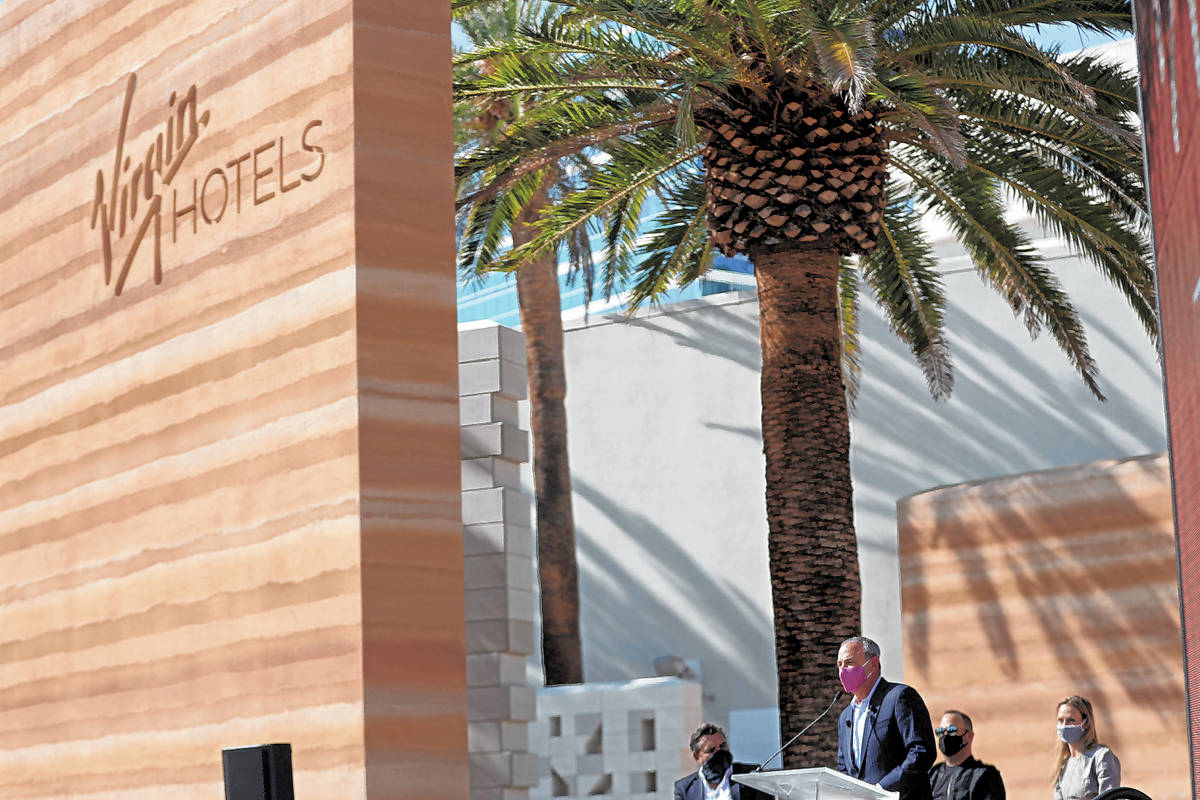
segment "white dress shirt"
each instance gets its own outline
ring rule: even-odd
[[[699,773],[700,782],[703,787],[705,800],[732,800],[730,775],[732,774],[732,764],[726,771],[722,779],[715,788],[710,785],[704,776],[702,767]]]
[[[870,700],[877,688],[881,676],[877,676],[871,690],[861,702],[855,697],[851,703],[853,711],[852,742],[852,755],[853,763],[856,768],[862,765],[863,753],[863,741],[869,717]]]

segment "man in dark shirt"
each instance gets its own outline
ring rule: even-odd
[[[935,729],[939,750],[946,756],[946,760],[935,764],[929,772],[932,800],[1005,800],[1005,790],[1000,773],[994,766],[981,762],[973,756],[972,749],[974,734],[970,717],[960,711],[950,710],[943,713],[939,726]]]

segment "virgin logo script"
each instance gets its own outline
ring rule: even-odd
[[[136,228],[116,278],[114,294],[121,294],[134,259],[149,233],[153,235],[154,283],[162,282],[162,219],[163,192],[173,181],[210,117],[208,110],[198,114],[196,86],[192,85],[181,99],[173,92],[168,101],[169,115],[142,157],[135,164],[132,156],[125,153],[127,128],[136,84],[136,75],[131,73],[127,82],[111,175],[106,182],[104,170],[97,171],[91,218],[91,229],[100,226],[106,286],[113,282],[113,237],[124,239],[128,226]]]
[[[207,171],[203,180],[180,178],[180,171],[210,121],[210,111],[199,109],[195,84],[181,95],[172,92],[167,102],[163,121],[146,144],[130,147],[126,137],[137,80],[131,73],[127,82],[111,171],[97,170],[91,210],[91,230],[99,229],[103,256],[105,286],[112,285],[115,296],[122,293],[138,252],[152,250],[155,285],[163,281],[164,216],[169,224],[172,243],[177,240],[181,223],[190,220],[193,235],[197,233],[201,219],[206,227],[218,224],[231,207],[241,215],[245,194],[248,208],[260,205],[316,179],[324,169],[325,150],[309,141],[312,132],[323,124],[319,119],[310,120],[299,135],[299,155],[307,157],[310,168],[289,179],[285,171],[286,136],[275,137]],[[131,233],[122,258],[114,258],[115,245],[122,244]]]

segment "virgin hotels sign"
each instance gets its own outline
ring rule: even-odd
[[[145,253],[140,263],[152,262],[154,283],[162,283],[164,231],[169,225],[172,244],[189,222],[193,234],[198,234],[201,222],[207,227],[216,226],[230,214],[239,215],[319,178],[323,170],[327,153],[317,143],[322,120],[310,119],[292,139],[281,134],[268,139],[253,148],[197,170],[189,157],[213,118],[209,109],[201,110],[195,83],[183,93],[172,92],[165,104],[159,126],[135,142],[128,141],[128,125],[134,104],[136,73],[128,76],[110,170],[97,169],[91,212],[91,229],[100,231],[105,285],[112,285],[115,296],[121,294],[139,253]],[[285,171],[285,157],[289,152],[308,155],[304,167]]]

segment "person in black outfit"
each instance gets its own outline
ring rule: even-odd
[[[946,756],[946,760],[936,764],[930,769],[929,778],[933,800],[1005,800],[1005,791],[1001,775],[994,766],[979,761],[972,753],[974,734],[970,717],[961,711],[949,710],[943,714],[939,726],[935,730],[938,740],[938,748]]]

